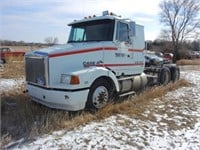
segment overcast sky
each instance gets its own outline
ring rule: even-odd
[[[12,40],[30,42],[44,42],[45,37],[57,37],[60,43],[64,43],[68,40],[69,30],[70,28],[66,25],[74,20],[82,19],[86,16],[93,15],[101,15],[103,10],[108,10],[122,16],[122,17],[129,18],[135,21],[139,24],[144,25],[145,29],[145,40],[153,40],[157,38],[160,32],[161,25],[159,22],[159,4],[161,0],[73,0],[9,0],[2,0],[0,3],[0,22],[0,30],[1,40]]]

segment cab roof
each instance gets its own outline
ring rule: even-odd
[[[97,20],[102,20],[107,19],[114,20],[118,19],[116,20],[123,20],[123,18],[122,17],[117,15],[113,13],[109,13],[108,11],[104,11],[102,14],[102,16],[97,16],[93,15],[93,16],[86,17],[83,19],[79,20],[75,20],[67,25],[72,26],[74,24],[86,22]],[[124,19],[127,20],[131,20],[129,19]]]

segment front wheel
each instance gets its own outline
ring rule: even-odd
[[[95,110],[97,110],[103,107],[111,100],[112,94],[112,86],[108,83],[110,82],[106,82],[106,80],[102,79],[98,79],[98,80],[94,82],[90,89],[86,105],[86,109]]]

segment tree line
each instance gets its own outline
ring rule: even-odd
[[[26,42],[21,40],[21,41],[4,40],[0,40],[0,45],[3,46],[52,46],[58,44],[58,38],[56,37],[47,37],[45,38],[43,43],[41,42],[36,42],[38,43],[34,42]]]
[[[0,40],[0,45],[3,46],[35,46],[42,45],[46,45],[46,43],[39,43],[29,42],[19,41],[5,40]]]

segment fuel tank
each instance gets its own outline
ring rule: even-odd
[[[120,91],[122,93],[123,93],[131,91],[135,91],[137,92],[143,89],[147,84],[147,77],[145,73],[143,73],[140,75],[130,77],[126,77],[126,78],[119,79]]]

